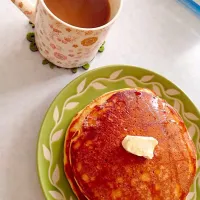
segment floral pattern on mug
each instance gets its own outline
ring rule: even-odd
[[[38,2],[35,13],[34,7],[30,7],[30,4],[27,4],[27,0],[12,0],[20,9],[30,19],[34,22],[35,26],[35,35],[36,43],[41,54],[52,63],[61,67],[70,68],[83,66],[85,64],[90,62],[95,56],[99,48],[105,40],[106,35],[111,25],[110,23],[107,27],[101,27],[94,29],[85,29],[74,27],[68,24],[56,19],[52,13],[44,6],[43,0]]]
[[[56,48],[55,44],[51,43],[50,42],[50,47],[51,45],[52,49],[56,49]]]
[[[68,58],[66,56],[58,52],[54,52],[54,56],[60,60],[66,60]]]
[[[90,46],[94,44],[98,39],[97,37],[89,37],[91,38],[87,38],[81,41],[81,44],[84,46]]]

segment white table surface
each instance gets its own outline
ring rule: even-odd
[[[32,53],[29,49],[29,43],[25,40],[26,33],[30,31],[31,29],[25,16],[8,0],[1,0],[0,13],[0,119],[0,200],[43,200],[44,198],[38,180],[36,168],[36,147],[39,129],[45,113],[51,102],[61,89],[70,81],[83,72],[83,69],[77,73],[72,75],[70,71],[59,69],[51,69],[41,64],[43,58],[37,53]],[[191,98],[198,108],[200,107],[200,20],[191,12],[174,0],[124,0],[124,6],[120,17],[113,27],[107,39],[106,48],[104,54],[99,54],[93,62],[91,68],[112,64],[127,64],[141,66],[161,74],[178,85]]]

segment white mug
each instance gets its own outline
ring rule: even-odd
[[[111,10],[111,14],[110,19],[108,23],[102,26],[94,28],[82,28],[76,27],[65,22],[60,19],[53,14],[48,8],[44,2],[44,0],[38,0],[36,5],[32,5],[28,0],[12,0],[13,3],[29,18],[31,22],[35,24],[35,37],[36,43],[40,53],[48,60],[54,64],[61,67],[66,68],[71,68],[80,67],[90,62],[94,58],[103,42],[104,42],[109,29],[118,16],[122,6],[122,0],[109,0]]]

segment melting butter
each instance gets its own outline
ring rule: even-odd
[[[138,156],[140,156],[144,157],[148,159],[152,159],[154,155],[154,150],[158,142],[155,138],[151,137],[141,136],[136,136],[128,135],[123,139],[122,144],[123,148],[128,152]]]

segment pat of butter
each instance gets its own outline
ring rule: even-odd
[[[123,139],[122,144],[123,148],[128,152],[138,156],[142,156],[148,159],[152,159],[154,155],[154,150],[158,142],[155,138],[151,137],[141,136],[134,136],[128,135]]]

